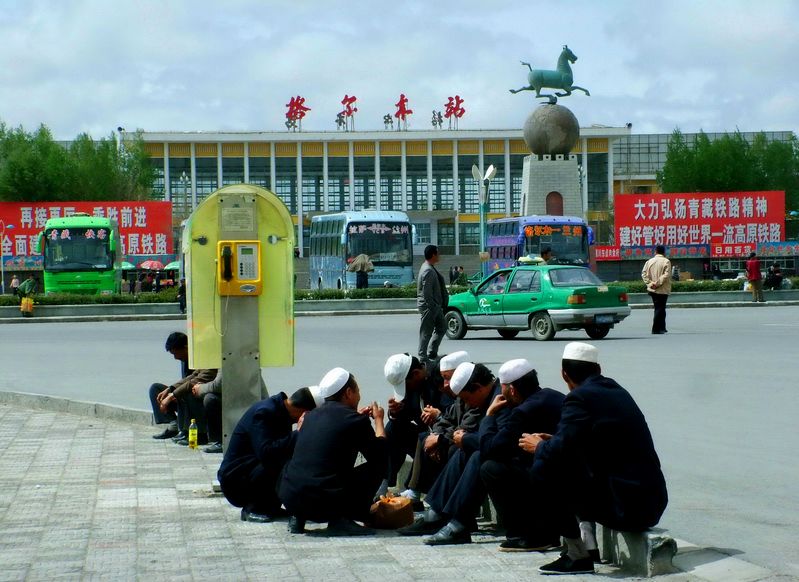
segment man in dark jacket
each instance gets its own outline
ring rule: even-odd
[[[431,508],[411,525],[399,530],[400,535],[421,535],[435,533],[435,535],[424,542],[430,545],[440,545],[466,543],[471,541],[470,531],[474,530],[476,525],[474,515],[486,496],[479,477],[480,463],[478,427],[494,397],[500,393],[500,386],[489,369],[484,365],[467,362],[459,365],[452,377],[450,384],[451,389],[473,414],[479,425],[470,431],[459,429],[453,432],[453,443],[454,451],[450,454],[445,467],[433,484],[425,500]]]
[[[543,501],[535,492],[528,473],[534,457],[518,447],[522,434],[538,432],[555,433],[565,395],[549,388],[541,388],[536,371],[530,362],[524,359],[515,359],[504,363],[498,372],[503,392],[494,399],[480,427],[481,476],[500,518],[506,529],[507,539],[500,546],[500,551],[543,551],[560,546],[559,535],[550,524],[541,523],[535,507]],[[503,419],[497,412],[508,409],[511,413]]]
[[[302,534],[306,520],[328,522],[328,535],[369,535],[374,531],[357,524],[354,520],[367,521],[374,494],[385,473],[387,453],[383,422],[384,410],[376,403],[359,409],[360,391],[355,378],[343,368],[335,368],[326,374],[319,385],[319,392],[325,403],[305,416],[298,434],[292,458],[285,466],[278,492],[280,498],[290,515],[289,532]],[[355,467],[358,453],[367,461]],[[374,419],[375,429],[371,425],[370,417]]]
[[[419,360],[426,361],[438,359],[438,348],[445,334],[444,313],[448,305],[448,294],[443,276],[437,270],[435,266],[439,261],[438,247],[434,245],[428,245],[424,250],[425,261],[420,268],[417,279],[417,307],[421,316],[420,333],[420,341],[418,351]]]
[[[394,391],[388,402],[389,421],[385,426],[389,457],[386,479],[377,493],[384,494],[388,487],[393,487],[396,483],[397,474],[407,455],[414,459],[418,447],[420,435],[429,435],[431,427],[437,419],[454,401],[443,389],[443,379],[436,363],[432,362],[425,364],[415,357],[406,353],[392,355],[387,360],[384,367],[384,375]]]
[[[523,435],[519,445],[527,452],[536,453],[531,475],[540,483],[548,501],[546,507],[568,509],[568,518],[560,520],[559,531],[566,541],[566,552],[557,560],[540,568],[543,573],[589,573],[594,571],[592,558],[588,551],[594,542],[589,522],[598,522],[611,528],[624,531],[643,531],[657,524],[668,502],[665,482],[646,420],[630,394],[612,379],[602,376],[598,360],[598,350],[590,344],[573,342],[565,346],[562,363],[562,376],[570,391],[565,399],[558,428],[554,434],[538,433]]]
[[[241,521],[268,522],[280,514],[280,503],[276,490],[280,473],[292,453],[296,435],[292,428],[306,412],[316,407],[312,388],[297,389],[289,398],[283,392],[260,401],[251,406],[240,419],[232,434],[217,476],[226,499],[234,506],[242,508]]]

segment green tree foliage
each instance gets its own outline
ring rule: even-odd
[[[715,192],[761,190],[784,190],[786,194],[786,210],[799,209],[799,143],[794,135],[790,141],[768,141],[764,133],[759,133],[750,144],[737,130],[733,135],[727,134],[712,141],[703,132],[698,135],[690,145],[679,130],[675,130],[668,144],[667,159],[657,178],[663,192]]]
[[[153,170],[140,135],[125,141],[123,148],[119,149],[114,135],[96,141],[86,134],[81,134],[67,146],[57,143],[46,126],[42,125],[32,134],[21,128],[10,129],[0,122],[0,201],[146,200],[152,195]]]

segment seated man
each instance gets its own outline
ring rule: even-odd
[[[562,362],[562,376],[569,389],[561,414],[561,420],[555,434],[543,433],[524,434],[519,446],[536,457],[530,474],[546,502],[539,507],[541,511],[557,510],[567,517],[558,520],[558,529],[566,543],[566,552],[557,560],[540,568],[540,572],[551,574],[592,573],[594,569],[587,542],[594,543],[590,522],[598,522],[608,527],[623,531],[643,531],[657,524],[668,502],[666,485],[645,418],[629,393],[613,380],[601,375],[597,348],[587,343],[573,342],[565,346]]]
[[[327,522],[329,535],[369,535],[374,531],[357,524],[354,520],[367,521],[374,494],[386,471],[387,452],[383,421],[385,411],[376,403],[359,409],[360,391],[354,376],[342,368],[334,368],[325,375],[319,385],[320,398],[324,399],[324,404],[307,414],[298,433],[293,456],[284,469],[278,491],[279,497],[290,515],[289,528],[290,533],[303,533],[305,521]],[[366,461],[355,468],[357,453],[362,454]],[[374,419],[375,429],[371,423],[369,417]]]
[[[179,431],[178,427],[179,423],[176,412],[172,410],[161,411],[159,395],[163,393],[169,387],[160,383],[153,383],[149,389],[149,396],[152,408],[154,424],[168,424],[163,432],[153,435],[153,439],[165,439],[175,437]],[[188,366],[188,339],[185,333],[173,332],[167,338],[165,344],[165,350],[181,363],[181,382],[185,381],[194,373]]]
[[[385,427],[389,454],[389,461],[387,475],[378,492],[379,496],[385,493],[388,487],[393,487],[396,483],[397,474],[407,456],[415,458],[420,435],[426,436],[444,409],[451,405],[454,399],[444,391],[444,380],[442,376],[449,371],[439,371],[434,363],[424,364],[417,358],[406,353],[394,355],[388,358],[384,367],[385,378],[393,388],[393,396],[389,398],[388,405],[389,421]],[[405,493],[417,502],[419,497],[407,481]],[[451,366],[451,356],[445,356],[441,361],[445,367]]]
[[[162,390],[155,395],[155,403],[164,417],[168,416],[172,410],[177,410],[177,417],[179,424],[179,432],[173,437],[173,441],[184,446],[188,446],[188,430],[191,419],[195,419],[198,426],[198,444],[204,445],[208,443],[207,424],[202,400],[193,396],[191,388],[197,384],[202,384],[212,381],[217,375],[217,369],[199,369],[193,371],[178,382]],[[188,361],[188,344],[186,339],[186,357]],[[153,387],[151,387],[151,400],[152,402]],[[169,438],[165,436],[156,435],[160,438]]]
[[[479,477],[480,464],[479,439],[476,429],[469,432],[459,428],[453,435],[454,451],[449,457],[443,470],[431,487],[426,499],[430,507],[423,517],[419,518],[411,525],[397,531],[402,535],[421,535],[438,532],[424,542],[430,545],[458,544],[471,542],[470,531],[476,529],[475,514],[485,497],[485,492]],[[475,415],[482,419],[494,397],[500,393],[500,386],[489,369],[484,365],[467,362],[459,365],[452,377],[450,387]]]
[[[241,521],[268,522],[280,514],[281,504],[277,495],[277,488],[279,475],[292,453],[296,435],[291,426],[299,421],[304,413],[316,407],[314,396],[317,387],[297,389],[289,398],[283,392],[258,402],[251,406],[240,419],[233,432],[217,475],[225,498],[234,506],[242,508]]]
[[[518,448],[519,440],[524,433],[545,432],[554,433],[557,427],[565,395],[549,388],[541,388],[536,371],[526,359],[515,359],[504,363],[498,372],[503,392],[494,399],[480,428],[481,477],[493,502],[500,520],[506,528],[507,540],[500,545],[500,551],[544,551],[560,546],[559,536],[552,524],[543,523],[536,513],[536,505],[545,501],[535,494],[528,475],[534,456]],[[510,409],[510,414],[504,418],[497,414],[502,409]]]

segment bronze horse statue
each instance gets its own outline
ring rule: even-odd
[[[573,85],[573,74],[569,63],[576,63],[577,57],[565,44],[558,60],[556,70],[550,70],[532,69],[530,63],[521,62],[521,64],[528,67],[528,85],[519,89],[509,89],[512,94],[527,90],[536,92],[536,98],[548,97],[551,103],[555,103],[558,97],[569,96],[573,90],[580,90],[590,97],[589,91],[585,88]],[[540,92],[543,87],[563,90],[563,93],[558,92],[554,94],[541,94]]]

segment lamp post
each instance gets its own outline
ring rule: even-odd
[[[182,194],[181,209],[181,217],[185,218],[187,211],[187,207],[188,191],[191,181],[189,176],[184,169],[179,178],[179,182],[181,185]]]
[[[0,294],[5,294],[4,260],[5,254],[4,249],[4,245],[5,233],[6,229],[13,229],[15,225],[11,224],[6,224],[4,220],[0,219],[0,290]]]
[[[497,170],[493,165],[489,165],[485,175],[481,174],[479,167],[475,164],[472,168],[472,174],[474,178],[478,183],[479,195],[479,209],[480,231],[480,257],[482,261],[487,260],[486,251],[486,218],[488,197],[490,182],[496,174]]]

